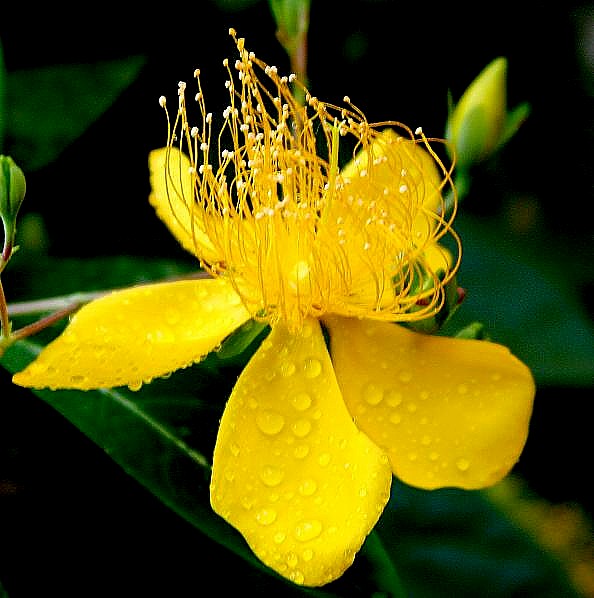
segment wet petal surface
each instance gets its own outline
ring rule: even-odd
[[[205,279],[146,285],[115,292],[88,304],[76,313],[64,333],[46,347],[34,362],[13,377],[14,383],[29,387],[75,388],[84,390],[125,385],[136,388],[155,377],[167,374],[196,362],[218,346],[224,338],[250,317],[234,290],[222,279]]]
[[[358,426],[388,454],[395,474],[406,483],[426,489],[449,486],[471,489],[491,485],[506,475],[516,462],[525,444],[535,391],[532,375],[526,366],[511,354],[507,348],[491,342],[447,338],[416,333],[394,324],[333,317],[326,321],[330,331],[332,360],[345,401]]]
[[[283,325],[275,326],[240,376],[227,405],[221,422],[214,455],[211,500],[214,510],[240,531],[258,557],[277,572],[297,583],[313,586],[324,584],[338,577],[352,562],[363,541],[378,519],[388,499],[392,473],[386,456],[355,427],[341,397],[318,321],[307,320],[300,335],[290,335]]]

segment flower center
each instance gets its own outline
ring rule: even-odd
[[[282,319],[290,329],[298,329],[306,317],[319,317],[328,312],[396,321],[418,319],[434,314],[444,301],[443,285],[453,277],[459,261],[459,241],[451,227],[451,219],[440,215],[444,210],[443,189],[451,184],[450,173],[439,160],[424,135],[416,136],[407,128],[395,122],[372,126],[346,96],[343,109],[320,101],[305,90],[305,106],[296,101],[290,85],[299,85],[293,76],[279,76],[276,67],[265,64],[244,48],[244,41],[232,32],[240,55],[232,70],[226,58],[230,103],[223,112],[219,132],[213,133],[213,115],[206,110],[199,71],[194,72],[199,86],[196,96],[200,126],[190,126],[185,83],[180,83],[178,114],[168,141],[190,156],[193,197],[184,197],[196,232],[196,253],[207,270],[230,281],[253,316],[272,322]],[[454,259],[445,249],[436,251],[437,242],[447,234],[454,240]],[[352,159],[341,171],[338,165],[345,153]],[[208,247],[201,241],[208,237]]]

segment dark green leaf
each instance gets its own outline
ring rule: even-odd
[[[553,555],[540,546],[494,504],[486,492],[452,489],[425,491],[413,488],[394,480],[390,503],[376,529],[402,577],[410,598],[441,598],[445,596],[483,596],[491,598],[508,598],[512,596],[547,598],[576,598],[580,595],[571,584],[567,574]]]
[[[123,389],[110,389],[84,392],[80,391],[35,391],[35,394],[52,406],[99,446],[130,475],[150,490],[166,505],[211,539],[244,559],[267,577],[276,578],[283,588],[293,585],[265,567],[253,554],[241,536],[210,509],[209,490],[210,466],[206,451],[201,452],[196,446],[212,446],[222,406],[229,391],[228,381],[237,375],[223,377],[207,364],[203,372],[200,366],[166,380],[156,381],[136,393]],[[42,347],[31,341],[22,341],[11,347],[0,362],[12,373],[22,369],[39,353]],[[305,588],[300,591],[295,587],[295,592],[326,598],[332,598],[332,592]],[[193,391],[183,390],[184,384]]]
[[[134,81],[145,61],[143,56],[135,56],[125,59],[84,64],[60,65],[8,73],[6,81],[6,135],[11,138],[10,153],[25,171],[33,171],[53,161],[70,143],[76,139],[111,106],[120,93]]]
[[[539,384],[576,386],[591,384],[594,377],[594,326],[569,278],[557,263],[557,256],[553,244],[533,249],[532,253],[510,236],[503,236],[499,227],[465,215],[458,218],[456,228],[463,240],[463,259],[457,282],[467,290],[467,297],[443,332],[451,333],[475,321],[483,322],[486,332],[492,340],[506,345],[529,366]],[[547,255],[548,259],[545,267],[543,259]]]

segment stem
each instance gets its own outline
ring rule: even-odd
[[[10,336],[10,322],[8,308],[2,284],[0,279],[0,339]]]
[[[50,326],[79,309],[83,303],[79,302],[80,303],[74,303],[45,317],[40,319],[33,323],[23,327],[15,332],[11,335],[11,341],[17,341],[37,333]]]
[[[370,576],[377,586],[377,591],[373,596],[384,596],[387,598],[407,598],[408,595],[393,562],[385,548],[377,531],[373,530],[368,536],[362,547],[361,551],[366,557],[372,568]]]
[[[8,306],[8,310],[11,317],[27,315],[44,312],[51,312],[55,311],[66,310],[71,307],[78,308],[83,304],[99,298],[110,291],[96,291],[55,297],[38,300],[12,303]]]

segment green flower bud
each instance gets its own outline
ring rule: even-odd
[[[4,246],[1,258],[5,261],[9,259],[16,230],[16,218],[19,209],[25,196],[26,188],[26,184],[25,177],[22,171],[9,156],[0,155],[0,217],[2,221],[4,229]]]
[[[506,83],[507,59],[500,57],[491,62],[468,87],[457,104],[450,113],[446,127],[446,137],[455,150],[459,167],[464,168],[481,161],[490,156],[500,143],[506,128]]]

